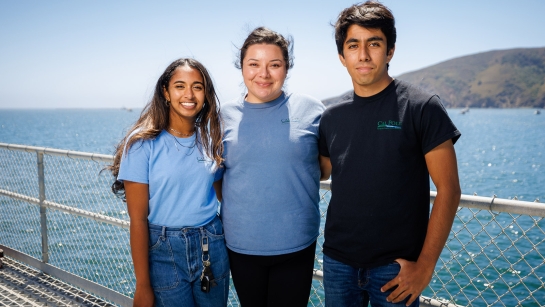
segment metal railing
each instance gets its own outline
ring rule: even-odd
[[[33,266],[42,271],[121,306],[131,305],[135,283],[129,243],[129,219],[125,204],[109,190],[113,179],[109,171],[100,172],[112,161],[112,156],[0,143],[0,246],[9,257]],[[466,195],[462,195],[454,226],[436,267],[432,280],[421,299],[421,306],[541,306],[545,300],[545,204]],[[321,232],[316,250],[315,273],[308,306],[323,306],[322,259],[323,227],[330,195],[329,182],[325,181],[321,183],[320,208],[322,212]],[[231,285],[229,306],[239,306],[236,294]],[[430,193],[430,203],[435,199],[435,192]]]

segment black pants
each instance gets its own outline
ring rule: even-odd
[[[242,254],[234,252],[228,249],[229,259],[233,281],[240,302],[242,307],[306,307],[308,303],[312,280],[316,242],[315,242],[308,247],[300,251],[292,253],[272,256],[259,256]]]

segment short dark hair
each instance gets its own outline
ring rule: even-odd
[[[386,37],[387,52],[394,48],[396,40],[396,35],[395,20],[391,11],[381,3],[373,1],[366,1],[368,2],[353,5],[343,10],[340,14],[334,26],[335,30],[335,39],[339,56],[344,56],[343,51],[343,46],[346,39],[348,28],[354,24],[365,28],[380,29]]]
[[[286,72],[294,66],[293,59],[293,38],[289,35],[287,39],[280,34],[265,27],[258,27],[253,30],[247,37],[244,42],[242,46],[235,62],[236,69],[242,69],[243,65],[243,61],[247,51],[250,46],[257,44],[270,44],[278,46],[281,50],[284,60],[286,64]]]

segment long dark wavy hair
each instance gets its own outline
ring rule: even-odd
[[[181,58],[171,63],[159,78],[156,84],[153,97],[147,104],[142,111],[139,118],[136,122],[129,130],[125,137],[117,144],[115,151],[113,164],[108,166],[106,169],[111,171],[116,180],[111,187],[113,192],[117,195],[125,199],[124,183],[117,179],[121,160],[124,150],[126,153],[134,143],[140,141],[155,138],[165,129],[169,126],[169,115],[170,109],[165,97],[163,89],[168,89],[170,80],[178,67],[188,66],[199,71],[204,80],[205,98],[203,109],[198,114],[196,120],[197,140],[201,143],[206,155],[215,161],[217,168],[221,165],[223,152],[222,135],[222,124],[219,101],[211,78],[206,68],[201,63],[194,59],[188,58]]]

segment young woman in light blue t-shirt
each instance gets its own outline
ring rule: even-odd
[[[110,168],[117,180],[112,186],[113,192],[123,195],[126,200],[130,217],[130,241],[136,279],[134,306],[227,306],[229,279],[229,265],[222,226],[217,214],[218,204],[214,184],[223,174],[218,167],[222,162],[222,135],[218,101],[211,78],[203,65],[194,59],[179,59],[170,64],[157,82],[153,97],[143,110],[138,120],[118,146],[115,154],[114,163]]]

